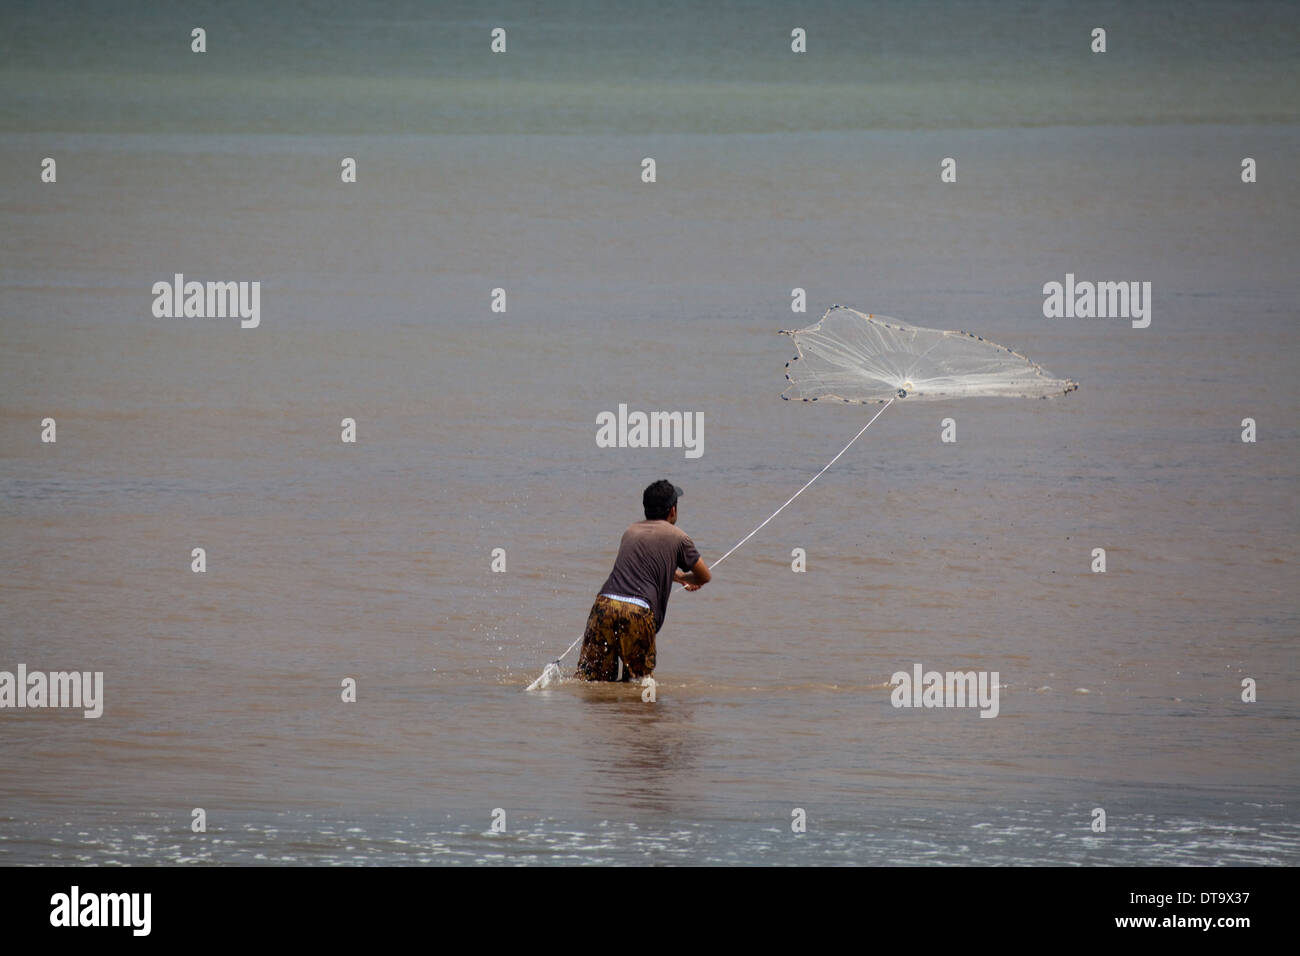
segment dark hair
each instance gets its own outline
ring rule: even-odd
[[[648,486],[643,493],[643,508],[647,520],[666,520],[669,512],[677,500],[677,490],[671,482],[661,479]]]

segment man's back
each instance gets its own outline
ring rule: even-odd
[[[690,571],[701,558],[689,536],[667,520],[645,520],[631,525],[624,533],[613,569],[601,589],[601,594],[638,598],[648,604],[655,616],[656,632],[662,627],[675,570]]]

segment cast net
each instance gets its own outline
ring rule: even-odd
[[[782,398],[807,401],[834,400],[856,403],[885,402],[892,398],[947,399],[970,397],[1047,397],[1064,394],[1079,388],[1074,381],[1057,378],[1022,355],[972,333],[912,327],[890,318],[866,314],[834,304],[813,327],[781,332],[792,337],[798,354],[785,365],[789,384]]]

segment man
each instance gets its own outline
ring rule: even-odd
[[[623,681],[650,676],[655,666],[655,637],[663,623],[672,583],[682,583],[687,591],[695,591],[711,580],[711,574],[688,535],[675,527],[678,515],[677,500],[684,492],[666,480],[658,480],[643,491],[643,506],[646,520],[631,525],[623,535],[615,564],[593,605],[586,625],[576,676],[581,679],[597,681]]]

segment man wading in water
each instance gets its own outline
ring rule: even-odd
[[[623,681],[650,676],[655,666],[655,636],[662,626],[673,582],[682,583],[687,591],[696,591],[712,579],[709,571],[688,535],[675,527],[678,515],[677,500],[684,492],[666,480],[659,480],[644,489],[643,504],[646,520],[631,525],[623,535],[615,564],[592,608],[585,629],[576,677],[593,681]]]

